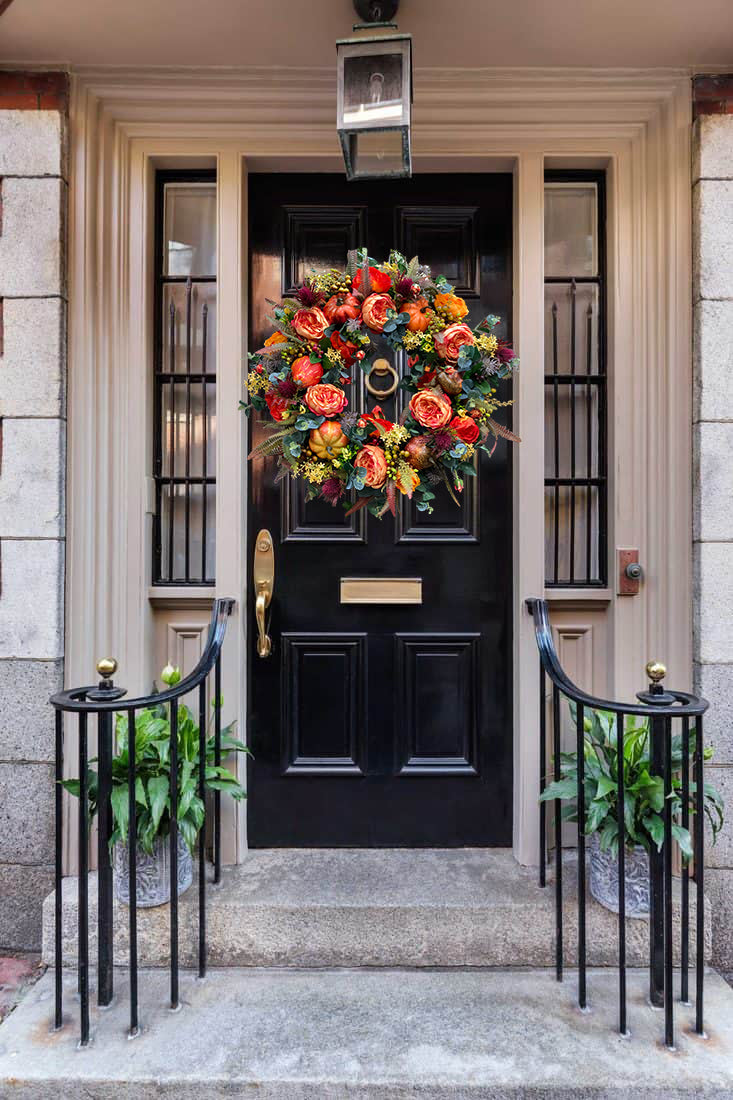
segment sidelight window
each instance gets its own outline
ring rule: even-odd
[[[154,453],[155,511],[153,530],[153,582],[157,585],[198,585],[214,583],[216,494],[215,465],[216,445],[216,182],[214,172],[158,172],[156,191],[155,262]]]
[[[605,241],[604,178],[601,173],[579,172],[573,174],[548,172],[545,179],[545,574],[547,587],[603,587],[607,581],[607,383],[605,342]]]

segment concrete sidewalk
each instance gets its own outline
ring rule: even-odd
[[[576,975],[572,972],[561,986],[547,970],[312,970],[214,969],[202,983],[187,971],[181,978],[182,1010],[172,1014],[166,1007],[167,973],[159,969],[140,972],[142,1034],[132,1041],[126,1035],[129,1005],[126,973],[118,972],[115,1004],[92,1014],[93,1043],[86,1050],[77,1049],[78,1017],[74,975],[65,973],[67,1026],[55,1035],[50,1030],[53,1005],[53,972],[48,972],[0,1027],[0,1096],[26,1100],[77,1095],[89,1100],[144,1100],[151,1098],[249,1097],[261,1100],[388,1100],[502,1097],[554,1100],[583,1097],[646,1100],[733,1097],[733,992],[717,973],[708,975],[706,1010],[707,1041],[691,1035],[692,1009],[676,1006],[678,1050],[670,1053],[662,1045],[663,1014],[646,1004],[647,972],[629,972],[629,1039],[617,1035],[617,975],[609,969],[589,972],[590,1011],[582,1014],[575,1005]]]

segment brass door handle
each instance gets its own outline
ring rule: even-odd
[[[253,570],[253,580],[256,595],[255,606],[255,614],[258,633],[257,644],[258,657],[265,658],[271,655],[272,649],[272,642],[266,628],[266,612],[271,601],[274,588],[274,550],[272,537],[268,529],[263,529],[258,533],[255,543]]]

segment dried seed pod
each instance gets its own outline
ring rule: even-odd
[[[453,397],[462,391],[462,379],[459,373],[453,367],[449,367],[444,370],[437,373],[437,381],[444,392]]]

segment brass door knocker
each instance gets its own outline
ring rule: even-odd
[[[366,376],[366,387],[368,392],[374,397],[383,399],[392,396],[396,391],[399,381],[399,376],[398,372],[392,364],[385,358],[380,358],[375,360]],[[392,375],[392,381],[386,388],[382,389],[377,388],[372,384],[371,377],[373,373],[379,376]]]

